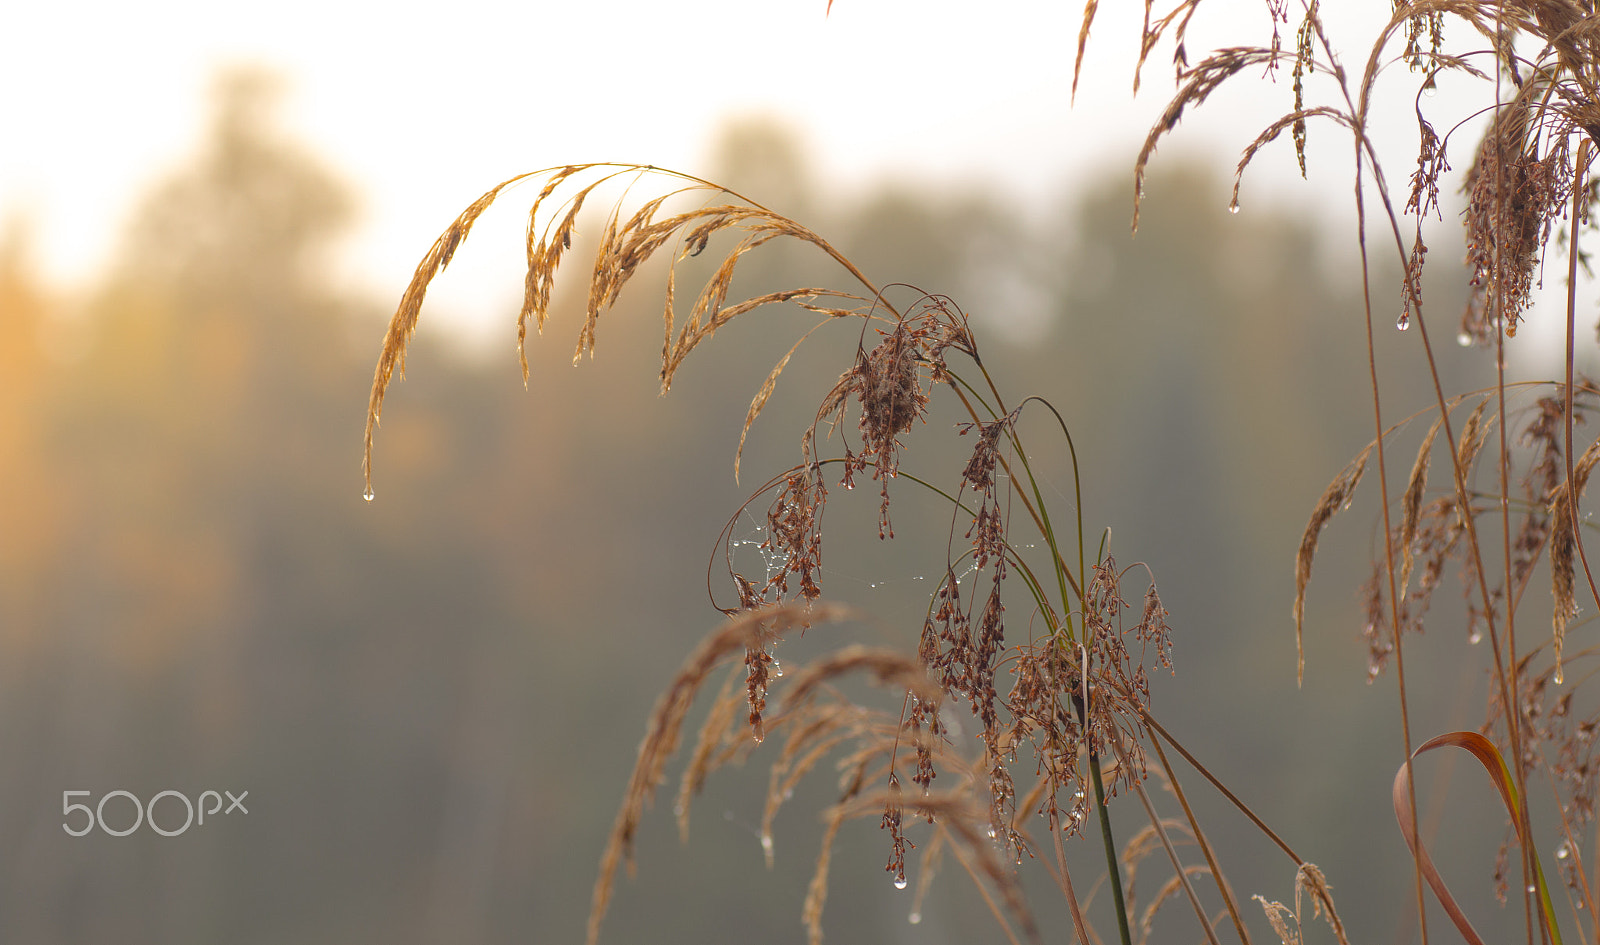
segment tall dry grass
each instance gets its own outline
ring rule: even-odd
[[[664,393],[691,352],[733,319],[772,305],[795,305],[818,316],[751,397],[739,450],[797,347],[824,328],[852,333],[856,350],[800,435],[799,463],[767,480],[748,503],[767,502],[765,549],[780,563],[754,578],[728,567],[724,623],[690,656],[652,714],[595,886],[588,940],[597,940],[618,865],[629,860],[638,821],[681,743],[694,697],[726,668],[678,786],[677,817],[687,831],[690,802],[709,774],[774,739],[762,839],[795,784],[831,759],[841,773],[803,915],[812,941],[820,941],[834,836],[847,818],[879,818],[895,885],[907,886],[907,817],[931,824],[918,897],[944,855],[952,856],[982,893],[1008,941],[1040,940],[1018,873],[1037,865],[1060,891],[1082,945],[1102,941],[1106,910],[1123,945],[1148,937],[1157,909],[1185,902],[1205,940],[1252,939],[1241,902],[1185,791],[1217,791],[1281,849],[1293,870],[1294,907],[1254,896],[1285,945],[1318,916],[1346,943],[1327,880],[1177,739],[1149,707],[1153,674],[1171,669],[1169,616],[1147,568],[1121,568],[1103,544],[1095,554],[1075,492],[1075,521],[1058,521],[1033,475],[1020,419],[1040,414],[1077,470],[1069,413],[1038,397],[1014,397],[988,372],[966,313],[943,295],[886,293],[816,232],[737,193],[688,175],[635,165],[584,164],[539,171],[497,184],[450,225],[422,262],[389,327],[369,400],[365,468],[370,499],[373,442],[387,388],[404,361],[429,283],[448,265],[481,213],[517,182],[539,183],[528,217],[526,290],[517,339],[545,326],[555,278],[590,198],[622,186],[604,214],[574,359],[595,351],[600,319],[650,258],[665,258],[660,381]],[[1498,881],[1519,891],[1529,942],[1562,940],[1555,900],[1565,892],[1567,929],[1584,940],[1600,935],[1600,876],[1590,872],[1599,715],[1565,670],[1594,652],[1569,642],[1581,600],[1600,601],[1586,556],[1581,496],[1600,455],[1600,442],[1581,449],[1573,431],[1596,388],[1575,376],[1579,248],[1598,189],[1589,177],[1593,135],[1600,130],[1600,20],[1587,0],[1419,0],[1397,3],[1349,70],[1316,1],[1266,0],[1272,29],[1258,44],[1223,47],[1190,65],[1184,40],[1201,2],[1146,3],[1134,86],[1157,50],[1171,49],[1177,89],[1134,161],[1134,228],[1148,162],[1184,116],[1226,85],[1284,79],[1291,108],[1246,143],[1237,176],[1287,131],[1303,174],[1313,125],[1328,126],[1349,143],[1366,338],[1373,438],[1316,501],[1294,562],[1294,635],[1303,634],[1305,598],[1323,528],[1352,503],[1363,477],[1376,473],[1381,544],[1364,593],[1371,675],[1392,666],[1406,755],[1393,780],[1397,826],[1413,853],[1419,932],[1427,940],[1427,886],[1463,940],[1482,941],[1420,841],[1411,757],[1449,746],[1472,753],[1502,797],[1512,831]],[[823,521],[830,489],[877,483],[879,537],[893,537],[891,488],[929,489],[948,505],[952,540],[913,655],[848,646],[781,679],[773,654],[783,635],[853,615],[822,600]],[[1407,693],[1406,632],[1420,632],[1450,566],[1458,568],[1471,622],[1462,643],[1482,641],[1494,683],[1480,732],[1413,733]],[[1437,323],[1421,292],[1428,237],[1441,225],[1452,150],[1461,165],[1470,296],[1455,338],[1487,355],[1496,381],[1483,391],[1446,391],[1434,347]],[[1506,379],[1507,350],[1524,319],[1546,316],[1532,302],[1547,263],[1566,271],[1564,378],[1516,385]],[[1430,410],[1397,422],[1387,412],[1377,366],[1377,332],[1391,330],[1374,292],[1399,296],[1398,331],[1415,331],[1436,399]],[[806,243],[839,266],[849,288],[797,287],[729,302],[736,271],[747,254],[778,239]],[[946,478],[905,468],[911,438],[934,395],[959,402],[970,459]],[[1382,152],[1375,131],[1378,102],[1415,96],[1416,157]],[[1446,75],[1477,83],[1481,103],[1438,132],[1425,95]],[[1065,844],[1098,838],[1104,870],[1087,883],[1068,866]],[[678,271],[710,249],[719,261],[682,313]],[[1130,836],[1114,832],[1106,805],[1117,796],[1138,798],[1147,826]],[[1558,792],[1557,824],[1534,829],[1527,798],[1541,779]],[[1152,893],[1133,881],[1147,855],[1167,858],[1172,877]],[[842,680],[864,674],[889,693],[882,705],[847,695]],[[1561,841],[1560,873],[1547,877],[1538,850],[1552,835]],[[948,736],[953,720],[970,720],[980,733],[969,752]],[[1080,891],[1099,880],[1111,891],[1096,919]],[[1161,816],[1146,786],[1169,789],[1182,815]],[[1087,0],[1077,45],[1081,63],[1099,8]],[[1400,285],[1384,286],[1374,273],[1392,245]],[[1542,569],[1550,583],[1549,616],[1527,591]],[[1389,454],[1416,450],[1402,485]],[[1199,850],[1192,863],[1176,852],[1180,840]]]

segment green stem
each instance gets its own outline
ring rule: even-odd
[[[1105,795],[1098,752],[1090,751],[1089,762],[1095,794],[1095,799],[1107,861],[1109,879],[1112,891],[1120,938],[1122,945],[1132,945],[1131,933],[1128,923],[1127,912],[1114,841]]]

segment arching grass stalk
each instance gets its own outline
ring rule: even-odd
[[[1071,617],[1075,610],[1081,612],[1083,601],[1084,548],[1080,476],[1075,449],[1065,423],[1052,405],[1037,396],[1026,400],[1038,400],[1056,414],[1067,440],[1071,456],[1077,502],[1079,561],[1079,576],[1075,581],[1062,556],[1048,514],[1048,508],[1028,461],[1026,452],[1012,422],[1006,424],[1006,435],[1023,467],[1032,497],[1024,492],[1007,459],[1002,454],[999,461],[1014,485],[1016,492],[1050,550],[1063,605],[1064,622],[1052,631],[1064,631],[1068,640],[1076,643],[1077,637]],[[975,420],[978,414],[967,399],[969,395],[983,405],[993,419],[1011,416],[1009,412],[992,408],[956,371],[948,374],[956,382],[952,388]],[[989,385],[998,402],[999,395],[991,379]],[[989,373],[977,362],[987,380]],[[1069,605],[1075,598],[1078,602],[1078,608]]]

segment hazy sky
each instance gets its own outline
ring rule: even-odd
[[[975,180],[1024,204],[1055,196],[1109,168],[1128,169],[1141,139],[1172,90],[1169,48],[1156,52],[1138,100],[1129,96],[1139,3],[1102,3],[1076,106],[1068,101],[1081,4],[1036,0],[979,5],[969,0],[838,0],[826,16],[826,0],[618,0],[430,3],[281,0],[269,5],[153,0],[147,3],[13,3],[0,47],[0,115],[0,211],[23,211],[34,223],[39,257],[51,279],[65,284],[97,270],[137,194],[191,152],[204,125],[211,79],[221,67],[242,62],[273,67],[289,79],[282,113],[284,126],[359,190],[363,217],[342,267],[353,286],[397,294],[420,255],[460,209],[499,179],[543,166],[598,160],[634,161],[705,172],[706,144],[717,125],[732,115],[775,114],[805,136],[820,173],[847,190],[896,176],[935,186]],[[519,240],[491,235],[521,226],[510,212],[503,223],[487,220],[434,297],[440,308],[489,309],[484,297],[520,294]],[[1205,149],[1225,169],[1258,126],[1289,106],[1286,81],[1255,96],[1220,101],[1213,120],[1189,119],[1163,154]],[[1219,42],[1263,42],[1270,25],[1262,0],[1211,0],[1193,28],[1191,60]],[[1288,187],[1293,162],[1281,145],[1261,187]],[[1325,182],[1290,190],[1311,201],[1328,191]]]

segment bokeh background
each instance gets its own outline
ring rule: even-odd
[[[1170,87],[1170,50],[1152,59],[1142,96],[1130,97],[1137,11],[1105,10],[1074,106],[1069,100],[1078,8],[875,2],[705,3],[680,4],[277,5],[238,16],[213,7],[36,6],[9,12],[0,167],[0,779],[0,943],[573,942],[581,939],[597,860],[654,696],[717,615],[706,596],[706,563],[725,521],[739,542],[759,539],[756,517],[737,514],[752,485],[797,461],[800,428],[855,351],[856,333],[823,334],[794,359],[733,480],[732,459],[749,397],[811,317],[794,309],[744,318],[689,360],[668,398],[657,397],[658,278],[647,272],[602,324],[598,357],[571,368],[583,278],[567,283],[523,391],[513,350],[526,191],[486,218],[429,299],[405,381],[392,390],[378,442],[375,502],[361,501],[360,430],[384,322],[418,258],[458,211],[499,179],[544,165],[591,160],[650,161],[726,183],[824,233],[874,278],[949,294],[972,314],[989,367],[1013,397],[1046,396],[1073,426],[1091,542],[1104,528],[1121,563],[1148,562],[1172,616],[1178,673],[1155,679],[1154,711],[1328,877],[1357,941],[1410,941],[1411,872],[1387,800],[1402,753],[1391,678],[1369,686],[1357,602],[1377,517],[1372,485],[1325,536],[1309,603],[1306,685],[1294,686],[1293,555],[1316,497],[1372,432],[1344,141],[1312,150],[1313,183],[1300,183],[1286,143],[1246,185],[1243,213],[1226,213],[1233,157],[1290,94],[1268,81],[1189,127],[1157,156],[1138,239],[1130,238],[1132,156]],[[640,837],[638,877],[618,885],[605,942],[801,942],[800,910],[834,776],[824,765],[779,819],[771,872],[756,837],[766,779],[760,756],[713,780],[681,845],[665,797]],[[913,648],[930,586],[945,562],[949,513],[899,490],[893,543],[877,542],[874,496],[832,496],[824,592],[877,618],[792,641],[796,660],[846,638]],[[826,923],[830,942],[991,942],[998,936],[966,877],[948,865],[916,925],[883,870],[888,844],[869,820],[842,834]],[[1484,784],[1440,766],[1423,785],[1447,871],[1480,906],[1480,928],[1521,927],[1492,902],[1490,872],[1504,830]],[[64,833],[62,793],[248,791],[247,809],[172,837]],[[1413,723],[1424,734],[1478,725],[1486,680],[1442,598],[1437,633],[1414,644]],[[1209,796],[1199,803],[1238,893],[1288,899],[1294,867]],[[1387,413],[1395,420],[1431,403],[1416,335],[1379,327]],[[953,484],[965,461],[946,409],[912,438],[906,467]],[[736,291],[835,279],[814,256],[784,247],[752,259]],[[1436,311],[1460,305],[1459,239],[1447,224],[1434,241]],[[1073,508],[1066,449],[1041,426],[1036,461],[1062,517]],[[1196,50],[1208,35],[1271,29],[1264,11],[1242,4],[1197,27]],[[1067,934],[1066,907],[1030,873],[1035,908],[1056,940]],[[1447,345],[1448,381],[1477,387],[1488,366]],[[1193,934],[1182,916],[1153,940]],[[1091,910],[1111,929],[1103,890]],[[1087,844],[1073,858],[1099,873]]]

